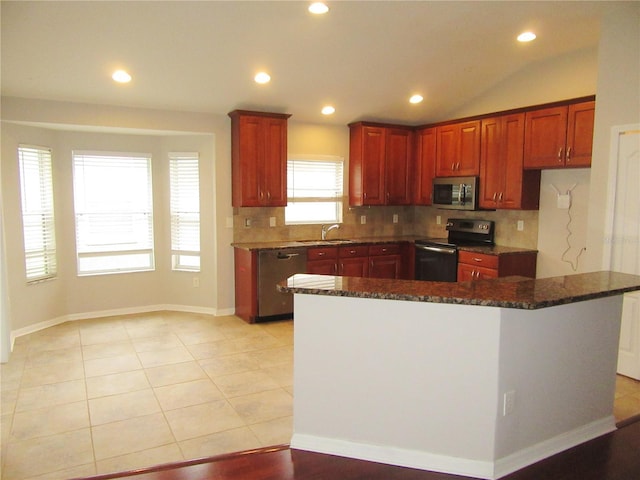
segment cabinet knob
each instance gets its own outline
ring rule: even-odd
[[[320,252],[316,255],[321,256],[323,256],[327,253],[323,252]]]

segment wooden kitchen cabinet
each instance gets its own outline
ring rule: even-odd
[[[458,266],[457,275],[458,281],[467,281],[516,275],[535,278],[536,270],[537,252],[521,252],[510,254],[502,254],[498,255],[479,253],[471,251],[460,250],[458,253]]]
[[[407,205],[411,203],[411,190],[410,186],[412,153],[412,128],[406,127],[360,122],[350,125],[349,192],[349,203],[354,206],[371,205]]]
[[[496,209],[539,209],[540,179],[540,170],[524,170],[523,163],[524,147],[525,113],[512,114],[488,118],[481,120],[481,159],[479,204],[481,208]]]
[[[313,274],[338,275],[338,247],[316,247],[307,249],[307,273]]]
[[[258,256],[256,252],[237,248],[234,248],[235,290],[235,314],[247,322],[252,323],[258,314]]]
[[[454,123],[436,127],[437,144],[436,149],[436,176],[440,177],[461,176],[478,176],[480,168],[480,152],[481,124],[480,120],[469,121]]]
[[[371,245],[369,249],[369,278],[384,278],[397,279],[402,278],[403,267],[403,263],[400,244],[381,244],[377,245]]]
[[[356,246],[346,246],[338,248],[338,275],[344,276],[367,277],[369,272],[369,247],[366,245],[358,245]]]
[[[583,168],[590,167],[591,163],[595,106],[595,101],[587,101],[578,103],[535,110],[526,113],[524,167],[528,169],[537,169],[579,167]]]
[[[416,133],[415,141],[416,145],[415,152],[415,182],[413,203],[416,205],[432,205],[433,179],[435,176],[436,154],[436,147],[437,143],[436,138],[436,127],[419,129]]]
[[[287,162],[287,120],[291,115],[237,110],[229,113],[232,123],[232,206],[237,207],[278,206],[286,206],[287,202],[286,166]]]

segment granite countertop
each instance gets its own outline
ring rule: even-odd
[[[288,240],[265,242],[253,242],[231,243],[232,247],[248,250],[268,250],[288,248],[346,246],[350,245],[369,244],[377,244],[407,242],[413,242],[418,239],[425,237],[407,236],[395,236],[391,237],[370,237],[354,239],[350,239],[346,242],[334,239],[324,240]],[[486,246],[469,246],[463,245],[458,247],[461,250],[479,253],[495,255],[503,255],[538,252],[534,249],[502,246],[500,245]]]
[[[279,284],[278,289],[285,292],[323,295],[398,300],[422,302],[488,306],[531,310],[616,295],[632,291],[640,290],[640,276],[608,271],[587,273],[538,279],[517,276],[457,283],[380,279],[319,275],[297,274]]]
[[[412,242],[417,238],[413,236],[395,236],[391,237],[371,237],[343,240],[331,238],[327,240],[288,240],[265,242],[253,242],[231,243],[232,247],[248,250],[264,250],[288,248],[313,247],[322,247],[343,246],[365,244],[375,244],[407,242]]]

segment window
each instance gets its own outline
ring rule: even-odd
[[[76,228],[77,262],[79,275],[154,270],[152,193],[151,174],[151,156],[147,154],[131,154],[106,152],[77,152],[73,151],[74,179],[74,196]]]
[[[287,179],[288,201],[285,211],[285,224],[301,224],[334,223],[342,221],[343,190],[343,158],[333,156],[298,156],[290,158],[287,163]]]
[[[198,153],[169,153],[170,165],[170,204],[171,226],[171,243],[172,265],[173,270],[200,271],[200,217],[199,194],[199,158]]]
[[[23,226],[25,256],[26,278],[29,283],[55,277],[57,272],[52,174],[52,163],[51,150],[46,148],[20,145],[18,149],[20,176],[22,216]]]

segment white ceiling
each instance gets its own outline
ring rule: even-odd
[[[38,2],[1,1],[1,66],[2,96],[9,96],[222,114],[238,108],[291,113],[296,121],[343,124],[362,119],[413,124],[436,122],[530,64],[598,45],[600,18],[608,2],[443,1],[328,1],[330,13],[319,17],[306,12],[309,2],[289,1],[174,1],[126,1]],[[124,66],[134,78],[127,86],[116,85],[110,77],[113,70]],[[537,31],[538,39],[530,44],[518,44],[514,37],[526,28]],[[269,85],[259,85],[253,82],[254,74],[263,68],[273,76]],[[322,116],[319,109],[328,102],[338,109],[330,119]],[[409,105],[408,96],[417,92],[426,98],[421,105]]]

